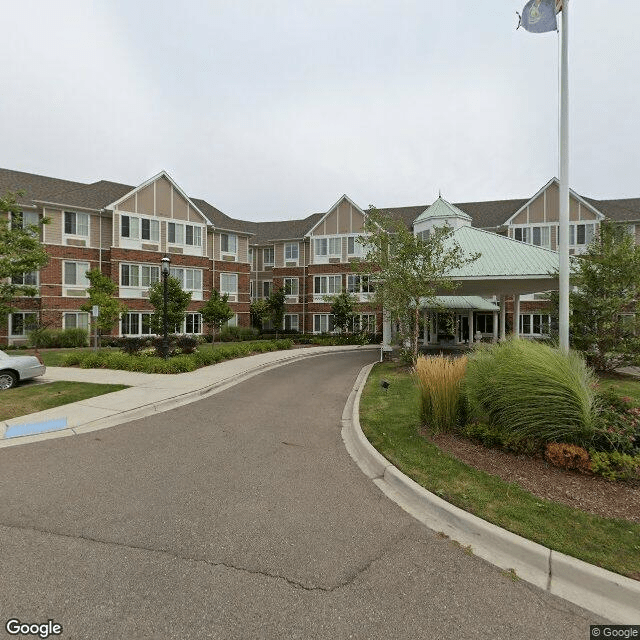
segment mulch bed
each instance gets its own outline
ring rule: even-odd
[[[534,495],[577,508],[590,513],[610,518],[621,518],[640,524],[640,483],[611,482],[601,477],[564,470],[551,465],[541,457],[537,458],[512,454],[495,449],[490,449],[453,434],[441,434],[430,438],[435,445],[468,465],[517,484]]]

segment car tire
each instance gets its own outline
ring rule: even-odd
[[[0,371],[0,390],[10,389],[16,385],[18,381],[18,376],[14,372],[10,371]]]

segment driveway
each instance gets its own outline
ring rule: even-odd
[[[63,625],[63,638],[239,638],[429,638],[588,639],[590,623],[600,622],[582,610],[507,575],[421,525],[384,496],[360,471],[346,452],[340,433],[341,412],[360,368],[375,356],[370,352],[344,352],[300,361],[262,373],[214,396],[152,417],[89,434],[0,450],[0,606],[2,627],[11,616],[27,623],[52,620]]]

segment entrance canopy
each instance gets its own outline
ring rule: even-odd
[[[500,308],[491,302],[479,296],[437,296],[431,299],[425,298],[420,298],[420,309],[426,309],[448,311],[471,311],[498,312]]]

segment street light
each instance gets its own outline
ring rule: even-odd
[[[168,287],[168,278],[170,271],[170,258],[165,255],[162,259],[162,268],[161,266],[163,281],[163,347],[162,345],[163,356],[165,360],[167,359],[169,350],[168,345],[168,324],[167,309]]]

